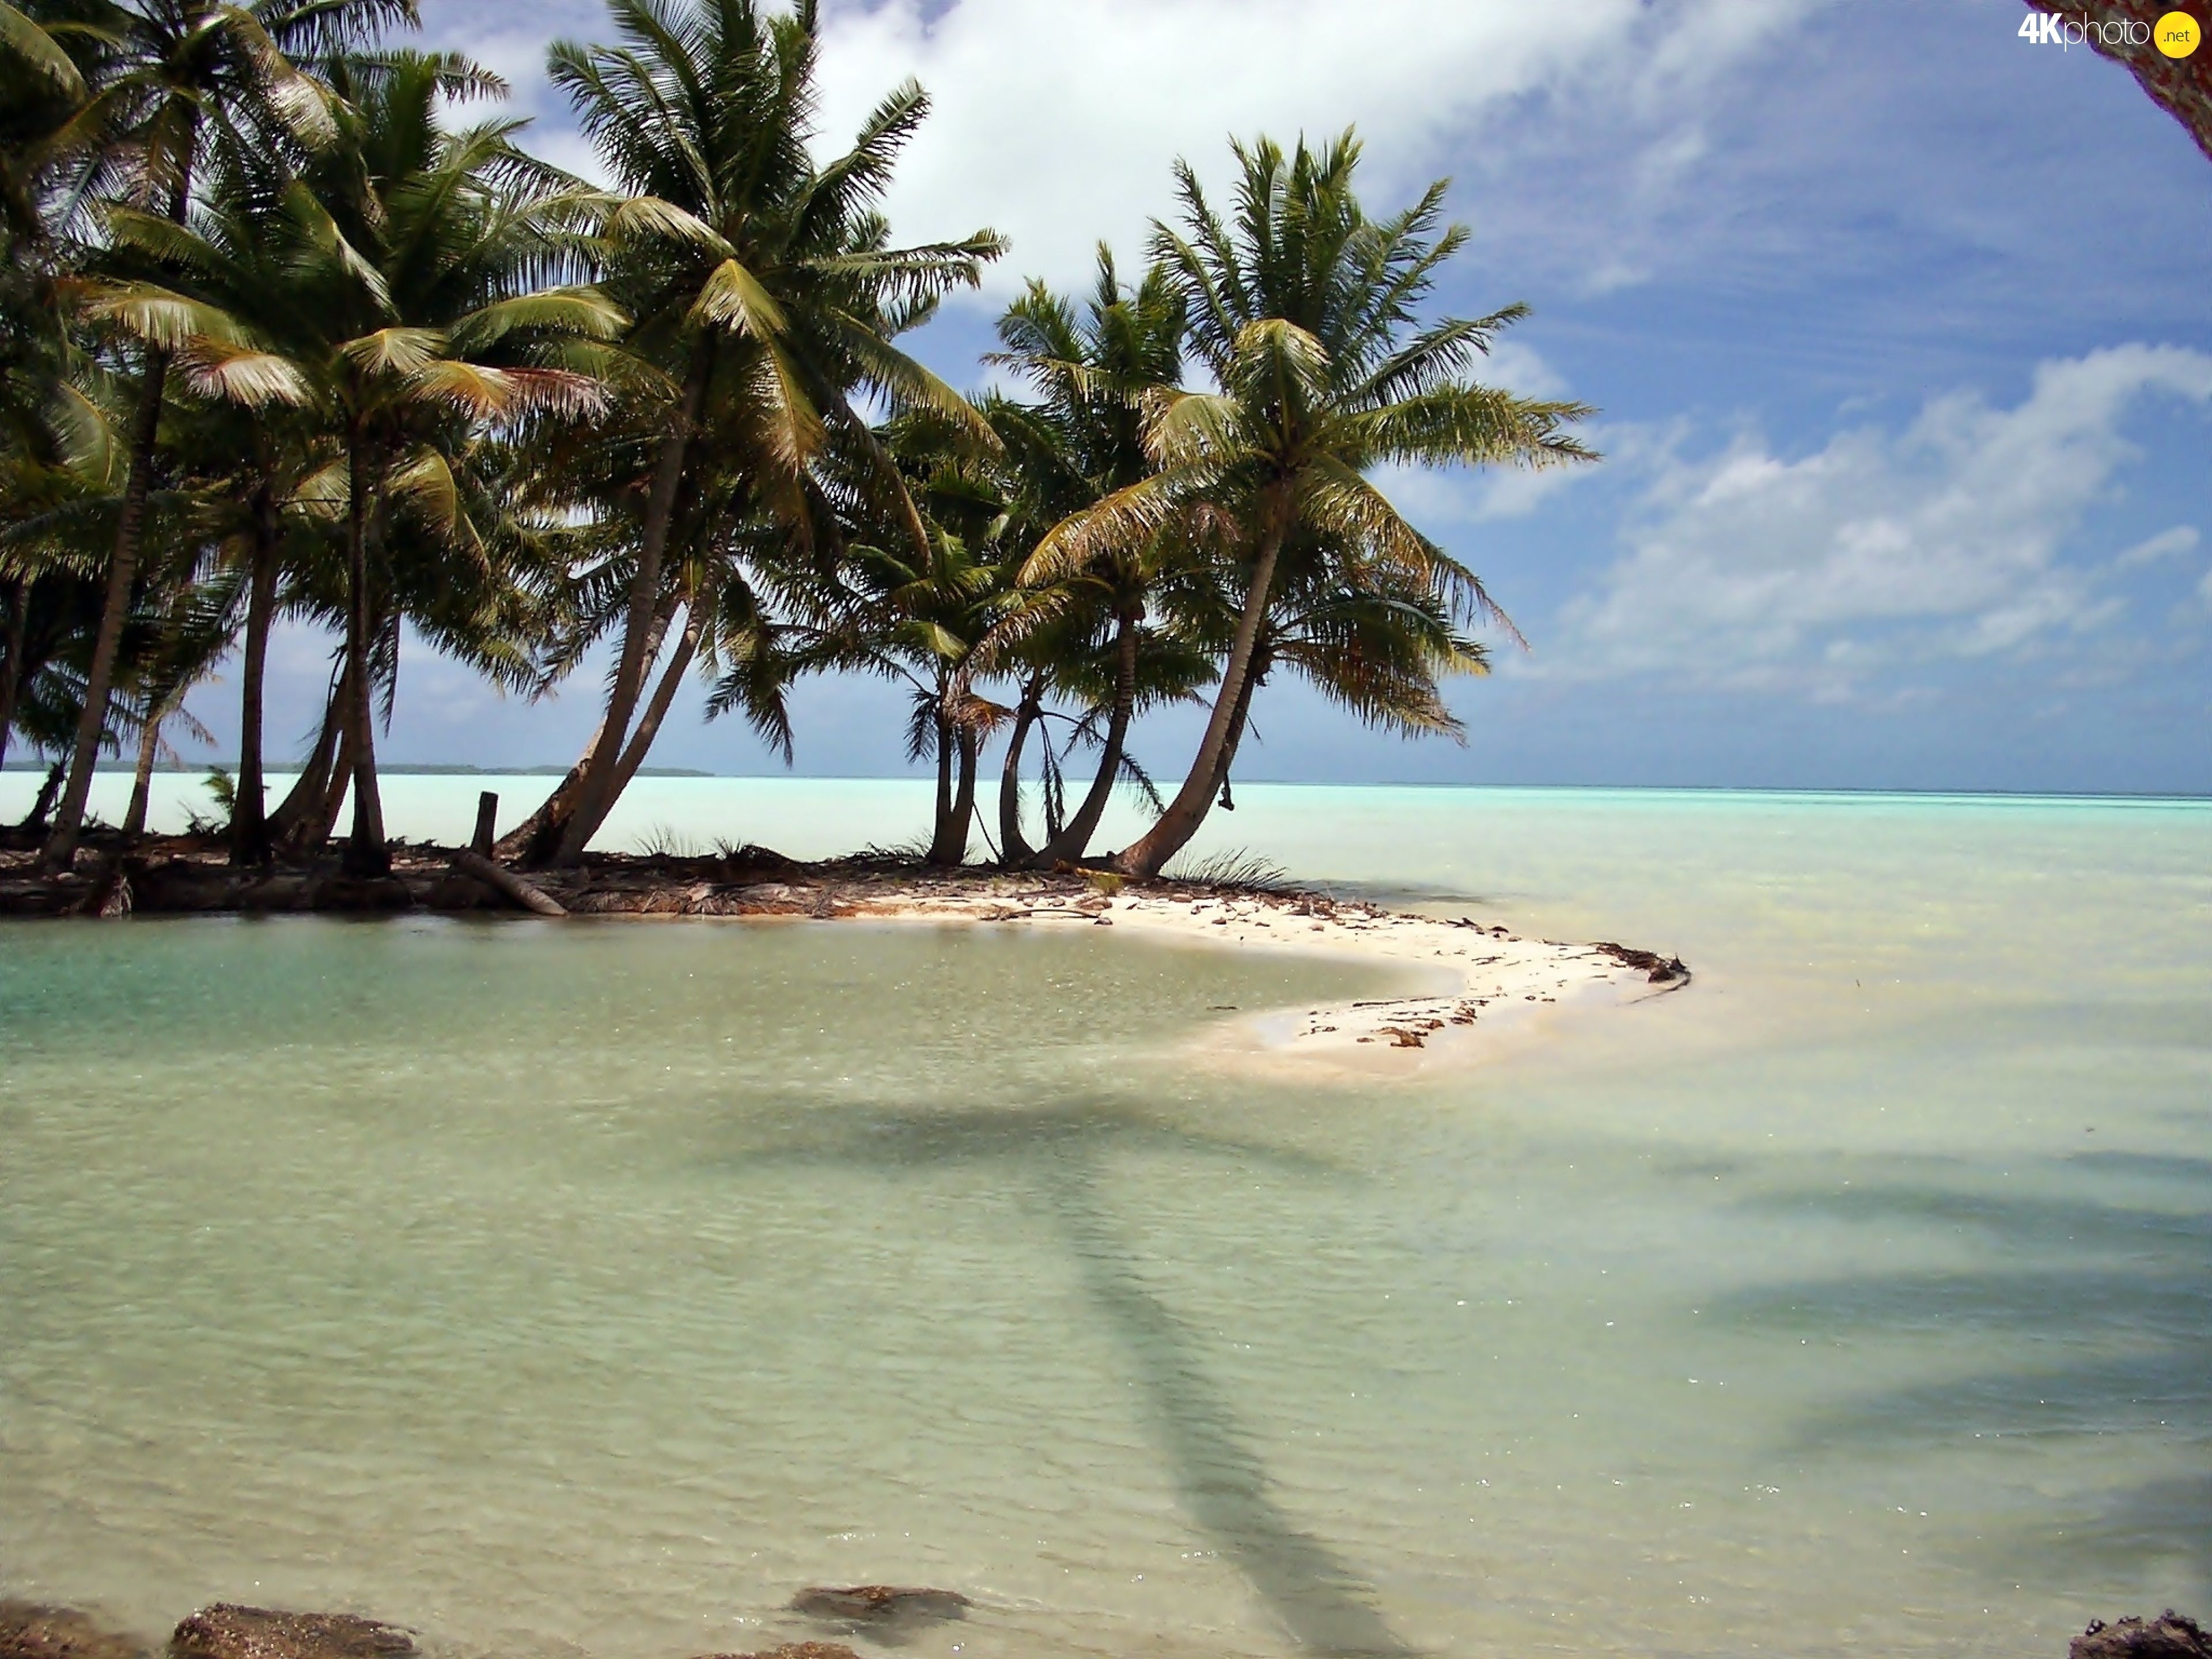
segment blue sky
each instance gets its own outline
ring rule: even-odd
[[[1014,247],[983,295],[947,308],[916,349],[956,384],[976,385],[995,310],[1024,276],[1079,283],[1099,236],[1133,257],[1178,154],[1221,179],[1230,134],[1362,131],[1370,209],[1390,209],[1437,175],[1474,237],[1439,296],[1450,312],[1534,306],[1493,361],[1498,380],[1595,404],[1605,465],[1568,477],[1406,476],[1384,481],[1408,513],[1481,574],[1532,643],[1453,693],[1469,741],[1407,744],[1367,733],[1293,684],[1267,688],[1239,769],[1254,779],[2212,792],[2212,167],[2121,69],[2086,52],[2021,40],[2017,0],[1589,0],[1571,7],[1473,0],[891,0],[827,8],[825,145],[902,76],[919,76],[937,102],[888,205],[902,240],[997,227]],[[590,668],[550,701],[507,701],[418,647],[404,662],[388,757],[486,764],[567,762],[589,732],[601,678]],[[540,149],[580,171],[592,163],[539,74],[548,40],[599,29],[597,0],[423,0],[431,42],[473,52],[509,77]],[[839,681],[799,696],[798,769],[827,775],[902,771],[898,700],[878,686]],[[673,714],[654,761],[730,773],[778,768],[741,726]],[[312,723],[328,642],[295,631],[276,650],[271,742],[287,746]],[[1136,750],[1158,773],[1181,770],[1198,722],[1177,714],[1146,722]],[[191,704],[234,753],[228,678]]]

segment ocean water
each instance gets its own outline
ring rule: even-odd
[[[1304,879],[1396,904],[1680,951],[1698,972],[1686,992],[1572,1016],[1508,1060],[1388,1084],[1247,1074],[1214,1057],[1208,1034],[1255,1007],[1389,988],[1390,972],[1301,957],[1267,963],[1080,933],[690,923],[161,921],[0,927],[0,1590],[92,1604],[149,1631],[215,1597],[375,1613],[451,1654],[672,1659],[823,1634],[782,1608],[804,1583],[886,1581],[957,1588],[977,1603],[965,1621],[849,1638],[866,1655],[2058,1653],[2089,1617],[2212,1605],[2212,804],[1638,792],[1249,787],[1209,823],[1201,854],[1243,848]],[[684,845],[754,840],[805,856],[921,833],[927,797],[913,783],[647,779],[610,837]],[[395,833],[464,835],[483,786],[518,815],[547,780],[394,779]]]

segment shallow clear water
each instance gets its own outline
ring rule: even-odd
[[[803,1583],[888,1580],[960,1588],[980,1602],[969,1620],[911,1634],[910,1654],[1897,1650],[2054,1655],[2089,1616],[2212,1604],[2212,805],[1253,786],[1207,833],[1346,889],[1547,932],[1679,949],[1699,971],[1689,992],[1583,1017],[1507,1063],[1392,1086],[1243,1078],[1193,1050],[1218,1012],[1384,986],[1377,972],[1304,959],[1255,964],[1114,937],[706,924],[164,922],[0,928],[0,1589],[94,1602],[149,1629],[216,1595],[380,1613],[457,1651],[677,1658],[806,1634],[779,1606]],[[914,785],[665,780],[618,833],[761,841],[802,854],[914,834],[924,816]],[[453,836],[480,780],[394,780],[394,830]]]

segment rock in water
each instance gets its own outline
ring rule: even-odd
[[[349,1614],[295,1613],[231,1604],[216,1604],[189,1615],[176,1626],[170,1643],[171,1659],[392,1659],[416,1652],[411,1636],[397,1627]]]
[[[2135,1617],[2124,1618],[2112,1626],[2095,1620],[2069,1644],[2069,1659],[2212,1659],[2212,1638],[2195,1620],[2167,1609],[2158,1620],[2148,1621]]]
[[[137,1640],[101,1629],[89,1616],[76,1609],[49,1607],[19,1601],[0,1600],[0,1659],[144,1659],[146,1647]]]
[[[700,1659],[861,1659],[854,1650],[842,1644],[808,1641],[785,1644],[763,1652],[742,1655],[702,1655]]]
[[[813,1618],[842,1621],[881,1623],[955,1620],[963,1618],[970,1601],[957,1592],[926,1588],[866,1585],[848,1587],[810,1587],[801,1591],[791,1603],[793,1610]]]

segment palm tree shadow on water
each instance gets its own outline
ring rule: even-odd
[[[1994,1462],[2001,1447],[2037,1447],[2046,1468],[2035,1506],[1999,1517],[1972,1548],[1994,1579],[2033,1574],[2065,1585],[2142,1583],[2147,1564],[2164,1562],[2212,1598],[2212,1158],[2084,1152],[2050,1160],[2066,1175],[2042,1188],[2008,1193],[1968,1183],[1958,1164],[1928,1158],[1860,1161],[1850,1179],[1778,1187],[1742,1202],[1748,1210],[1880,1230],[1885,1238],[1926,1234],[1976,1238],[1985,1253],[1981,1267],[1900,1264],[1890,1257],[1863,1258],[1859,1267],[1748,1287],[1716,1300],[1717,1310],[1771,1332],[1802,1331],[1876,1340],[1895,1329],[1950,1340],[1960,1361],[1930,1379],[1877,1384],[1808,1411],[1784,1445],[1790,1454],[1916,1457],[1981,1443]],[[2084,1471],[2062,1478],[2055,1459],[2069,1449],[2102,1442],[2122,1468],[2130,1444],[2159,1446],[2165,1468],[2155,1478],[2103,1487]],[[2083,1617],[2129,1610],[2084,1603]],[[1981,1344],[2003,1344],[1993,1359]]]
[[[1304,1650],[1334,1656],[1406,1656],[1414,1652],[1389,1628],[1372,1585],[1277,1502],[1269,1473],[1231,1402],[1206,1374],[1198,1344],[1181,1319],[1146,1285],[1136,1254],[1098,1191],[1098,1164],[1109,1150],[1189,1152],[1314,1175],[1340,1174],[1331,1164],[1280,1148],[1209,1137],[1168,1127],[1111,1102],[1087,1100],[1027,1109],[856,1115],[835,1129],[823,1121],[845,1115],[813,1109],[806,1121],[830,1131],[817,1140],[748,1157],[747,1162],[830,1162],[846,1168],[872,1164],[893,1174],[945,1164],[989,1162],[1019,1165],[1064,1231],[1087,1292],[1130,1362],[1152,1431],[1188,1516],[1242,1576],[1288,1635]]]

